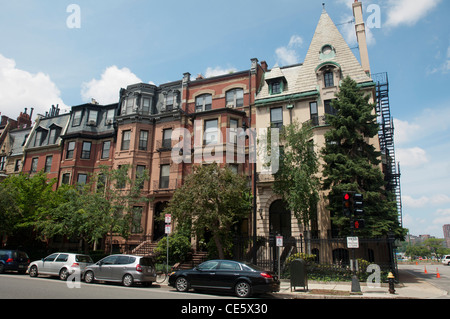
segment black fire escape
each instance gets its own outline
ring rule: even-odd
[[[400,225],[403,226],[402,221],[402,206],[400,180],[400,166],[395,159],[394,134],[394,126],[393,119],[391,116],[389,100],[389,88],[388,73],[378,73],[376,74],[372,74],[372,78],[376,85],[376,109],[378,116],[378,122],[380,126],[379,131],[379,135],[380,147],[382,154],[383,167],[387,190],[392,192],[396,198],[398,217]]]

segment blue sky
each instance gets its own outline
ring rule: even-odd
[[[326,2],[326,9],[352,48],[357,46],[354,34],[354,25],[344,23],[352,20],[351,0],[317,1],[279,0],[275,2],[264,0],[217,1],[213,0],[169,1],[128,0],[96,1],[76,0],[64,1],[0,0],[0,113],[14,118],[25,108],[35,107],[35,113],[44,113],[53,104],[58,104],[63,108],[88,102],[93,98],[103,104],[117,102],[120,87],[139,82],[160,84],[181,79],[184,72],[209,76],[231,71],[249,69],[251,57],[267,61],[269,67],[286,65],[303,61],[322,10],[322,2]],[[450,97],[448,86],[450,75],[450,2],[443,0],[367,0],[363,2],[366,19],[380,23],[369,29],[368,38],[372,73],[389,72],[391,109],[396,125],[396,153],[402,172],[403,216],[404,225],[415,235],[428,234],[443,238],[442,225],[450,222]],[[73,3],[80,8],[80,28],[68,28],[67,20],[75,12],[66,10]],[[377,10],[367,12],[369,4]],[[353,49],[354,54],[359,58],[359,50]]]

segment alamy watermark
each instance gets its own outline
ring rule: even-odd
[[[66,12],[71,14],[66,18],[66,24],[69,29],[77,29],[81,28],[81,9],[79,5],[75,4],[71,4],[67,6],[66,11]]]

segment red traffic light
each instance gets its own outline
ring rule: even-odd
[[[351,199],[350,198],[350,194],[349,193],[345,193],[344,195],[344,199],[347,200]]]

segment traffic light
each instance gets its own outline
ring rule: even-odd
[[[356,229],[357,230],[364,228],[365,224],[365,221],[362,219],[358,219],[353,221],[352,222],[352,228]]]
[[[351,217],[352,213],[353,203],[353,197],[352,193],[348,192],[344,192],[342,195],[342,200],[343,212],[344,216],[349,217]]]
[[[364,206],[363,199],[363,195],[361,194],[354,194],[353,199],[353,212],[355,217],[362,217],[364,214],[364,209],[363,211]]]

